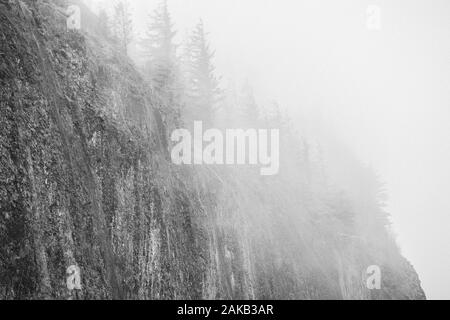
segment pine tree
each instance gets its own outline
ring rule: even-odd
[[[109,26],[110,20],[106,11],[104,8],[101,8],[98,15],[99,21],[99,33],[106,38],[108,38],[110,35],[110,31]]]
[[[257,124],[260,116],[259,108],[256,101],[254,94],[253,89],[247,80],[241,90],[240,99],[240,103],[242,111],[242,120],[246,126],[247,125],[253,126]]]
[[[191,113],[195,114],[198,120],[203,120],[208,125],[212,125],[216,104],[220,100],[221,92],[219,86],[219,82],[215,75],[215,69],[212,63],[214,55],[206,38],[203,22],[201,20],[195,28],[189,40],[187,47],[187,57],[185,60],[187,64],[187,81],[188,95],[191,100],[190,105]]]
[[[280,129],[282,128],[286,128],[286,123],[285,123],[283,115],[279,105],[277,101],[272,101],[269,105],[269,106],[264,109],[264,113],[261,115],[262,121],[266,127],[271,128],[276,128]]]
[[[149,67],[149,76],[154,86],[160,93],[163,92],[169,93],[175,89],[175,85],[177,74],[176,51],[176,47],[174,43],[174,38],[176,33],[173,29],[173,25],[166,0],[163,0],[158,7],[150,17],[150,22],[148,26],[146,37],[142,42]]]
[[[116,5],[114,9],[114,20],[113,29],[115,38],[119,46],[124,53],[127,54],[128,46],[131,42],[132,38],[133,28],[131,16],[129,6],[127,2],[119,1]]]

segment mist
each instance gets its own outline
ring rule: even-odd
[[[264,105],[276,100],[301,132],[312,132],[334,137],[349,148],[360,160],[374,168],[386,185],[388,196],[387,204],[399,246],[417,269],[428,298],[450,298],[450,237],[446,229],[450,224],[448,191],[450,187],[450,46],[450,4],[446,1],[320,1],[228,0],[169,0],[169,7],[175,21],[179,42],[200,18],[204,21],[215,56],[215,63],[224,87],[230,82],[251,81],[259,103]],[[148,14],[156,5],[157,1],[135,0],[131,2],[137,31],[144,30]],[[377,5],[381,10],[381,30],[369,30],[367,24],[369,5]]]
[[[16,109],[2,111],[3,121],[20,133],[0,137],[6,156],[2,168],[21,188],[9,184],[3,194],[24,193],[23,197],[11,197],[0,221],[6,235],[14,234],[16,226],[26,225],[30,214],[35,225],[15,237],[3,236],[0,240],[23,262],[19,267],[27,271],[31,263],[37,275],[18,291],[9,273],[1,277],[0,297],[34,297],[34,290],[43,296],[75,295],[60,288],[59,270],[69,264],[86,275],[83,284],[91,286],[83,293],[78,279],[78,290],[87,297],[158,299],[268,299],[423,299],[450,299],[450,197],[450,3],[445,0],[358,1],[354,0],[167,0],[169,14],[160,0],[86,0],[82,9],[81,30],[69,30],[61,13],[69,0],[47,7],[32,3],[5,7],[1,20],[12,37],[26,45],[4,44],[5,83],[41,108],[39,116],[23,108],[8,91],[0,93]],[[219,137],[221,149],[203,164],[203,128]],[[382,267],[384,288],[374,288],[364,277]],[[234,162],[235,145],[228,146],[228,136],[239,136],[238,167]],[[30,67],[14,68],[15,64],[26,63],[34,56],[40,63],[29,62],[44,75],[36,76]],[[42,33],[27,16],[31,9],[46,27]],[[180,144],[170,162],[171,132]],[[15,256],[1,264],[16,271]],[[220,156],[230,149],[233,153],[226,165]],[[27,28],[11,28],[14,18]],[[272,130],[271,142],[260,138]],[[270,165],[270,174],[263,175],[263,165]],[[33,85],[20,86],[21,76]],[[246,148],[244,128],[252,147]],[[34,238],[31,248],[25,240],[30,235]],[[22,171],[29,180],[17,178]],[[21,30],[31,30],[34,39]],[[31,204],[22,208],[22,198]],[[97,240],[92,230],[101,232]]]

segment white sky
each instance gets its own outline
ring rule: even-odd
[[[386,181],[390,197],[389,208],[403,253],[417,269],[428,298],[439,299],[450,299],[450,181],[450,2],[446,0],[308,0],[169,0],[169,6],[181,36],[202,17],[210,34],[212,46],[216,51],[216,66],[224,78],[248,78],[255,85],[261,101],[274,98],[295,115],[300,109],[317,112],[338,131],[343,140],[366,162],[372,164]],[[128,0],[133,6],[138,30],[144,26],[148,14],[158,1],[155,0]],[[379,32],[366,29],[366,9],[369,4],[379,5],[382,10],[382,28]]]

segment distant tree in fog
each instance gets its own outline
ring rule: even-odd
[[[129,6],[127,2],[119,1],[114,8],[114,20],[112,24],[114,36],[118,44],[121,49],[126,54],[128,50],[128,45],[131,43],[133,34],[133,25]]]
[[[110,36],[110,20],[106,11],[103,7],[102,10],[101,8],[98,15],[99,19],[99,33],[106,38]]]
[[[176,34],[168,8],[167,1],[162,1],[150,17],[147,29],[146,36],[142,42],[143,48],[149,67],[148,73],[154,87],[160,91],[170,91],[175,89],[174,86],[177,75],[176,46],[174,43],[174,38]]]
[[[219,87],[219,82],[215,74],[215,68],[212,62],[214,54],[209,45],[204,28],[203,22],[200,20],[191,35],[188,41],[183,59],[185,66],[186,77],[188,96],[191,101],[191,113],[199,115],[207,124],[211,124],[216,105],[221,95],[221,91]]]
[[[242,119],[246,125],[250,125],[253,126],[257,124],[260,116],[260,111],[256,101],[252,86],[247,80],[242,87],[240,96],[242,112]]]

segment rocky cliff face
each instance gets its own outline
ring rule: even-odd
[[[262,180],[245,171],[238,172],[213,168],[187,168],[173,166],[169,160],[167,133],[173,123],[162,115],[167,106],[152,93],[128,59],[116,53],[108,42],[92,32],[66,32],[65,19],[54,2],[2,0],[0,4],[0,201],[0,299],[7,299],[104,299],[264,299],[269,298],[280,299],[422,299],[424,295],[413,267],[401,256],[384,229],[375,241],[368,233],[348,238],[349,226],[322,212],[324,207],[332,211],[337,201],[327,193],[313,194],[314,187],[304,180],[302,192],[291,196],[300,187],[289,184],[282,176],[275,181]],[[380,265],[382,272],[381,290],[369,290],[366,286],[366,268],[371,265]],[[66,285],[66,269],[72,265],[80,266],[82,291],[69,291]]]

